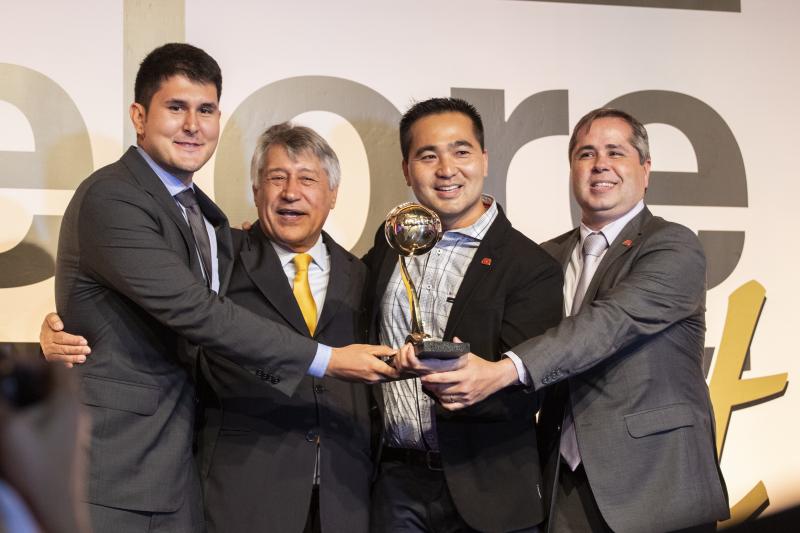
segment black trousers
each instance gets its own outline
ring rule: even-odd
[[[320,507],[319,502],[319,485],[314,485],[312,492],[306,524],[303,533],[321,533]]]
[[[393,461],[383,461],[380,467],[380,472],[373,489],[371,506],[370,529],[372,533],[411,532],[428,533],[448,533],[475,532],[459,516],[447,486],[443,472],[430,469],[421,465],[410,465]]]
[[[370,528],[371,533],[393,533],[397,532],[416,533],[477,533],[461,517],[457,510],[447,485],[443,470],[432,470],[424,465],[413,465],[388,460],[381,463],[379,475],[373,488],[371,505]],[[539,533],[539,528],[533,527],[516,533]]]

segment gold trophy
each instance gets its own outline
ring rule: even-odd
[[[386,218],[384,230],[388,244],[399,254],[399,260],[401,276],[410,304],[412,330],[405,340],[414,346],[418,358],[455,358],[470,351],[469,343],[455,343],[434,339],[424,332],[419,306],[418,297],[414,284],[409,275],[405,260],[406,257],[423,255],[429,252],[438,242],[443,235],[441,220],[435,212],[417,203],[409,202],[399,205],[390,211]]]

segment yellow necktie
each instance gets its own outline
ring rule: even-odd
[[[305,253],[299,253],[292,259],[296,267],[296,274],[293,283],[293,293],[299,306],[305,322],[311,335],[314,335],[317,319],[317,314],[316,305],[311,290],[308,277],[308,268],[312,259],[310,255]]]

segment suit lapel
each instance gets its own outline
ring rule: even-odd
[[[335,316],[343,302],[347,299],[351,291],[352,278],[347,264],[352,260],[339,245],[334,242],[327,233],[323,232],[322,237],[330,256],[330,269],[325,299],[315,332],[315,336],[319,335]]]
[[[263,233],[259,224],[255,224],[248,233],[239,253],[239,258],[243,267],[255,285],[276,311],[281,314],[288,324],[305,336],[310,336],[309,332],[286,277],[277,255],[271,243]]]
[[[154,199],[165,211],[178,228],[186,246],[189,259],[189,266],[199,281],[204,281],[203,275],[195,249],[194,239],[189,226],[176,202],[160,179],[138,152],[135,147],[131,146],[121,159],[122,163],[128,168],[134,178]]]
[[[600,283],[607,275],[617,260],[626,255],[638,245],[641,239],[643,229],[646,223],[652,216],[646,207],[626,225],[613,242],[609,244],[609,248],[597,268],[588,287],[584,298],[584,302],[590,302],[594,300],[598,291]]]
[[[562,270],[565,272],[570,262],[573,250],[580,240],[580,231],[577,227],[574,231],[572,231],[562,244],[555,250],[554,257],[562,266]]]
[[[510,223],[503,213],[502,209],[498,204],[498,212],[497,216],[484,236],[469,265],[457,293],[450,312],[443,336],[446,341],[452,338],[452,333],[460,321],[463,314],[468,307],[477,288],[492,269],[497,267],[497,264],[503,260],[500,254],[501,244],[505,239],[504,235],[510,227]]]

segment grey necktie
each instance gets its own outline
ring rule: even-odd
[[[185,209],[190,228],[200,255],[203,273],[207,283],[210,287],[212,270],[211,261],[211,249],[208,234],[203,217],[194,192],[193,188],[190,187],[174,196]]]
[[[608,242],[602,233],[592,233],[587,235],[582,246],[583,260],[583,264],[578,284],[577,284],[571,308],[571,315],[575,315],[579,310],[588,287],[598,266],[600,257],[608,246]]]
[[[609,244],[602,233],[591,233],[584,240],[582,249],[583,255],[583,264],[579,281],[577,285],[571,308],[571,315],[575,315],[579,310],[585,294],[600,261],[600,257]],[[573,472],[581,461],[571,407],[571,402],[568,396],[564,416],[559,451]]]

